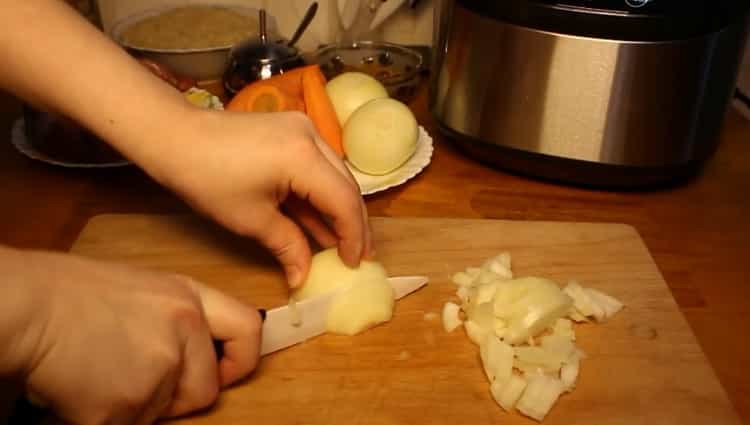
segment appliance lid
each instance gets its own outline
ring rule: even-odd
[[[632,41],[653,41],[680,40],[701,36],[718,31],[727,26],[747,18],[750,11],[750,1],[746,0],[501,0],[497,1],[479,0],[456,0],[461,6],[483,16],[512,24],[544,31],[587,37]]]

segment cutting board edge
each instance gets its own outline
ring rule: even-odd
[[[427,222],[432,221],[472,222],[487,221],[512,223],[557,224],[565,224],[575,226],[602,226],[611,229],[617,227],[624,234],[630,234],[637,238],[639,247],[643,253],[647,254],[658,274],[659,280],[666,285],[666,280],[658,266],[653,260],[651,253],[636,227],[625,223],[607,222],[578,222],[543,220],[521,220],[499,219],[467,218],[450,217],[446,218],[436,217],[401,217],[373,216],[372,219],[384,222],[391,220],[409,219]],[[712,376],[722,395],[721,400],[728,405],[733,420],[735,425],[742,424],[738,411],[722,382],[719,378],[715,367],[708,359],[705,351],[696,334],[670,290],[670,298],[676,308],[681,320],[691,335],[708,367]],[[193,218],[200,217],[202,221],[207,219],[193,213],[158,213],[154,214],[144,213],[105,213],[95,215],[88,219],[74,241],[78,242],[87,231],[96,231],[100,221],[104,223],[113,218],[159,217],[164,219],[175,218]],[[71,251],[75,251],[75,243],[70,247]]]
[[[498,222],[521,223],[548,224],[564,224],[588,226],[596,225],[607,226],[618,226],[637,235],[642,240],[640,233],[635,226],[627,223],[619,222],[574,221],[542,220],[528,220],[480,218],[443,217],[431,216],[427,217],[423,216],[400,216],[396,217],[388,216],[370,216],[371,220],[407,219],[428,221],[432,220],[439,221],[469,222],[476,221],[493,221]],[[77,238],[91,225],[95,224],[99,221],[114,217],[152,216],[150,217],[198,217],[203,219],[204,217],[198,214],[192,213],[100,213],[92,216],[87,220]]]

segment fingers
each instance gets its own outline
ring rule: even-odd
[[[176,390],[177,380],[177,376],[166,376],[152,395],[145,408],[133,422],[135,425],[151,425],[159,418],[166,414],[169,409]],[[177,375],[179,371],[174,371],[174,375]]]
[[[337,245],[338,239],[333,231],[316,210],[310,206],[307,202],[301,200],[295,196],[291,196],[285,203],[285,210],[287,214],[308,231],[317,242],[324,248],[329,248]]]
[[[362,219],[364,230],[363,251],[360,257],[369,258],[374,256],[374,251],[371,238],[371,230],[369,226],[369,221],[366,207],[361,196],[361,190],[356,180],[344,163],[336,154],[321,138],[316,136],[315,141],[321,152],[328,162],[349,181],[356,190],[359,195],[359,199],[362,213]],[[348,254],[340,249],[339,255],[343,257]]]
[[[366,206],[363,199],[360,198],[361,209],[362,213],[362,217],[364,228],[364,244],[362,256],[369,259],[374,258],[375,252],[372,241],[372,231],[370,226],[369,217]]]
[[[205,322],[201,321],[198,325],[188,324],[187,337],[183,351],[184,361],[184,367],[175,391],[171,405],[167,410],[166,416],[178,416],[207,407],[216,400],[219,390],[219,374],[217,368],[217,361],[213,346],[213,341],[209,328],[205,327]]]
[[[342,174],[357,191],[360,191],[359,185],[354,177],[346,166],[343,160],[334,152],[332,148],[315,133],[315,144],[323,155],[334,168]]]
[[[268,217],[263,227],[257,230],[256,238],[274,255],[284,268],[288,283],[291,288],[295,288],[301,285],[309,270],[311,261],[311,251],[307,238],[297,224],[278,210],[274,209],[263,216]]]
[[[304,171],[304,175],[299,175],[300,169],[292,170],[292,175],[298,174],[292,181],[292,190],[300,199],[307,199],[312,206],[323,214],[331,218],[334,231],[339,241],[339,254],[343,261],[350,266],[356,267],[361,259],[365,242],[366,227],[363,218],[363,206],[359,190],[339,171],[338,172],[324,156],[320,156]]]
[[[219,380],[222,387],[232,384],[248,375],[256,366],[259,358],[261,338],[261,319],[259,313],[254,309],[233,298],[226,295],[215,289],[196,283],[202,302],[206,319],[213,338],[223,343],[223,356],[218,365]]]

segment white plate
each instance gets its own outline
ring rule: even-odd
[[[416,150],[414,154],[405,164],[388,174],[379,176],[366,174],[359,171],[346,161],[347,166],[352,173],[359,185],[362,195],[367,195],[386,190],[403,184],[417,175],[431,162],[433,151],[433,143],[432,139],[424,128],[420,126]]]
[[[50,156],[40,151],[32,145],[26,136],[25,129],[25,122],[23,118],[19,118],[14,124],[12,129],[11,138],[12,143],[17,150],[28,157],[32,159],[59,166],[71,168],[105,168],[120,167],[130,165],[129,161],[125,160],[113,162],[97,163],[74,162],[57,159]]]

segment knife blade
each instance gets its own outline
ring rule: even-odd
[[[261,345],[261,355],[265,355],[297,344],[324,333],[326,328],[327,312],[332,302],[341,291],[340,290],[298,302],[291,306],[287,305],[267,311],[265,320],[263,324],[263,333]],[[394,290],[394,295],[397,300],[419,289],[428,283],[428,278],[423,276],[405,276],[387,278]]]

